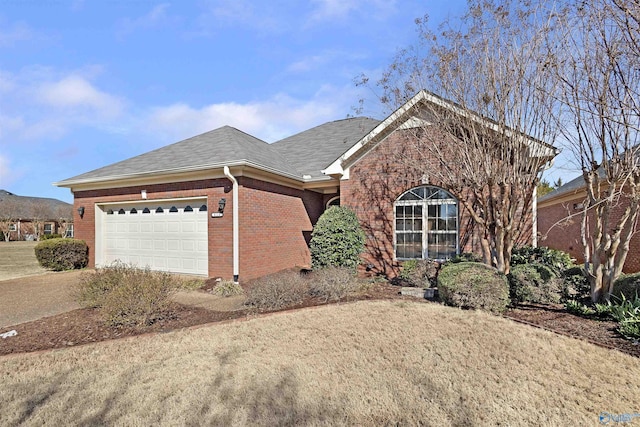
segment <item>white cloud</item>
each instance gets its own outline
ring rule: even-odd
[[[47,82],[40,85],[37,91],[40,101],[53,107],[66,109],[73,108],[88,108],[100,113],[108,117],[112,117],[116,116],[121,112],[123,105],[122,101],[116,97],[99,90],[83,77],[75,75],[71,75],[54,82]]]
[[[7,26],[0,30],[0,47],[13,46],[17,42],[29,40],[34,37],[34,33],[32,29],[28,26],[22,22],[18,22],[9,27]]]
[[[340,21],[345,20],[354,13],[365,12],[368,18],[384,19],[390,14],[394,13],[396,4],[396,0],[312,0],[316,7],[312,12],[310,16],[309,23],[313,24],[321,22],[332,21]]]
[[[13,182],[12,172],[10,168],[9,161],[8,159],[0,154],[0,189],[7,190],[9,185]]]
[[[116,35],[120,38],[122,38],[137,30],[155,28],[162,26],[166,26],[173,18],[166,12],[170,5],[169,3],[162,3],[157,5],[156,5],[147,13],[137,18],[125,18],[118,23]]]
[[[347,116],[344,107],[336,99],[321,92],[315,99],[308,101],[297,100],[287,95],[280,94],[268,100],[251,102],[245,104],[233,103],[222,103],[212,104],[199,108],[195,108],[184,103],[179,103],[153,109],[144,123],[148,130],[168,137],[175,141],[181,139],[218,128],[225,125],[229,125],[269,142],[277,140],[326,121]]]

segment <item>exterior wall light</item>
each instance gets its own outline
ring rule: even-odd
[[[225,198],[221,198],[219,201],[218,206],[218,212],[223,213],[226,204],[226,200]]]
[[[80,218],[84,218],[83,217],[85,211],[85,207],[84,206],[80,206],[77,210],[78,214],[79,214]]]

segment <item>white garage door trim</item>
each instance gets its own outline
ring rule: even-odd
[[[208,215],[206,198],[189,198],[187,199],[169,199],[146,201],[108,203],[96,205],[96,266],[103,266],[118,260],[154,270],[208,276]]]

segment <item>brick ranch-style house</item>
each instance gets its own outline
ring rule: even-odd
[[[584,263],[584,247],[582,243],[581,230],[582,213],[587,199],[587,194],[584,179],[581,175],[538,199],[538,209],[540,244],[567,252],[580,263]],[[640,239],[637,228],[630,241],[629,251],[623,269],[623,273],[631,273],[640,271]],[[629,205],[622,196],[620,202],[612,211],[612,219],[617,222],[624,211]]]
[[[0,190],[0,232],[3,238],[11,241],[24,240],[35,240],[41,235],[59,234],[68,237],[73,237],[72,205],[57,199],[17,195],[5,190]]]
[[[360,117],[330,122],[270,144],[234,128],[226,126],[144,154],[56,183],[71,190],[74,196],[75,221],[76,237],[85,240],[89,246],[90,266],[97,266],[120,260],[161,270],[229,279],[251,279],[296,266],[310,267],[310,253],[308,245],[313,227],[321,214],[331,205],[348,206],[356,212],[366,234],[366,247],[362,262],[374,273],[394,277],[402,260],[420,258],[444,259],[475,248],[474,233],[465,214],[460,212],[457,198],[419,171],[410,171],[388,154],[403,145],[419,121],[414,113],[431,102],[446,107],[454,105],[426,91],[422,91],[383,121]],[[551,159],[556,153],[545,145]],[[535,223],[529,222],[533,237]]]

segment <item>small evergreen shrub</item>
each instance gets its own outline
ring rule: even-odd
[[[310,282],[310,295],[321,299],[325,302],[332,301],[338,301],[344,298],[349,294],[359,289],[359,283],[352,269],[343,267],[327,267],[311,273],[308,278]]]
[[[360,261],[360,255],[364,249],[365,236],[355,213],[347,207],[332,206],[321,215],[312,232],[310,244],[311,259],[314,269],[330,266],[345,267],[356,269]]]
[[[590,316],[596,313],[595,311],[584,304],[575,300],[568,300],[565,304],[565,308],[567,312],[581,316]]]
[[[636,296],[640,296],[640,273],[635,273],[622,276],[615,281],[611,295],[611,296],[621,300],[623,298],[629,301],[634,300]]]
[[[59,238],[63,238],[61,234],[43,234],[39,237],[41,241],[46,240]]]
[[[522,264],[512,267],[509,277],[510,297],[512,302],[517,303],[525,302],[546,304],[551,303],[556,303],[560,301],[561,291],[560,286],[561,280],[549,267],[539,264]]]
[[[399,276],[400,278],[411,286],[417,287],[428,288],[437,285],[437,277],[440,265],[437,261],[426,259],[428,260],[408,260],[403,262],[401,272]]]
[[[169,273],[152,271],[148,268],[139,268],[129,264],[115,263],[110,266],[98,269],[93,273],[82,274],[76,297],[82,306],[89,307],[95,307],[100,310],[107,325],[114,327],[142,327],[150,325],[156,321],[170,315],[172,304],[170,297],[180,285],[179,280]]]
[[[86,267],[88,263],[88,248],[86,244],[83,240],[57,238],[39,242],[35,247],[35,254],[38,261],[42,267],[56,271],[78,269]]]
[[[229,297],[243,294],[244,292],[243,288],[237,283],[233,281],[229,280],[224,280],[216,284],[211,291],[215,295],[223,297]]]
[[[247,297],[246,304],[255,308],[260,311],[275,310],[281,309],[301,303],[308,292],[309,288],[307,281],[299,272],[290,270],[263,277],[251,285],[247,291]]]
[[[465,308],[481,309],[492,312],[501,312],[505,310],[509,302],[509,287],[506,277],[500,273],[494,268],[481,263],[463,262],[443,266],[438,275],[438,289],[440,298],[445,304]]]
[[[585,299],[590,297],[590,285],[586,277],[582,266],[571,266],[564,270],[561,275],[562,281],[562,298],[566,301],[572,299]]]
[[[541,247],[524,246],[512,249],[511,264],[513,266],[532,263],[542,264],[554,269],[556,272],[560,272],[566,269],[572,265],[572,260],[569,254],[559,250],[551,249],[547,247]]]

